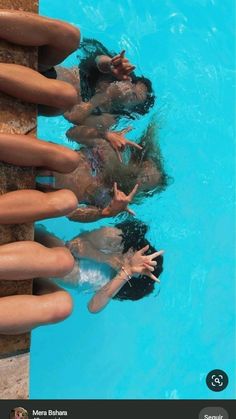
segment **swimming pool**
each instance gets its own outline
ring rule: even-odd
[[[223,369],[229,375],[230,385],[219,395],[222,399],[235,398],[234,376],[235,350],[235,327],[234,248],[235,242],[234,227],[234,162],[235,158],[234,139],[234,92],[233,85],[234,71],[233,14],[231,1],[203,0],[147,0],[117,0],[116,6],[109,0],[72,0],[65,2],[61,0],[40,0],[40,14],[66,20],[80,27],[83,36],[94,37],[115,50],[126,49],[128,58],[137,64],[137,71],[152,79],[158,98],[156,107],[161,121],[160,140],[167,171],[175,180],[164,193],[147,200],[142,206],[133,206],[137,216],[150,226],[148,237],[157,247],[165,249],[164,271],[161,277],[161,285],[151,296],[137,302],[112,301],[104,311],[97,315],[91,315],[87,310],[88,294],[71,291],[75,304],[73,315],[63,323],[34,330],[32,335],[30,399],[218,399],[219,394],[209,390],[205,383],[206,374],[215,368]],[[39,137],[65,144],[65,132],[69,124],[61,118],[39,118]],[[81,226],[64,219],[45,221],[45,225],[66,240],[80,232]],[[108,224],[104,222],[82,225],[82,229]],[[68,66],[76,64],[76,53],[66,61]],[[138,130],[145,126],[147,119],[143,117],[136,125]]]

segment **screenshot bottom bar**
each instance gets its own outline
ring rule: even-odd
[[[235,400],[0,400],[0,405],[1,419],[14,419],[18,418],[29,419],[38,419],[42,418],[61,419],[98,418],[96,417],[107,418],[119,417],[122,419],[132,416],[132,418],[141,417],[145,419],[153,418],[160,419],[231,419],[236,416],[236,404]]]

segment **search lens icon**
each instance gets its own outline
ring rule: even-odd
[[[222,370],[214,370],[210,372],[209,372],[206,378],[206,383],[209,389],[213,391],[218,392],[222,391],[228,386],[229,378],[228,380],[228,375]]]

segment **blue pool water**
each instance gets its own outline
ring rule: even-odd
[[[34,330],[32,337],[30,398],[42,399],[127,399],[132,398],[149,399],[216,399],[220,396],[206,388],[205,377],[209,371],[217,368],[225,370],[229,374],[230,385],[220,394],[221,398],[235,398],[234,376],[235,352],[234,224],[234,162],[235,158],[234,139],[234,90],[233,83],[234,69],[233,2],[229,0],[147,0],[116,0],[67,0],[40,0],[40,13],[56,18],[64,19],[80,27],[83,35],[98,39],[110,48],[118,51],[125,48],[131,61],[137,64],[137,71],[152,79],[158,98],[156,108],[161,121],[160,140],[167,171],[175,180],[163,194],[148,199],[140,206],[134,206],[137,216],[150,226],[148,237],[158,248],[165,248],[164,271],[161,277],[160,292],[137,302],[112,301],[104,311],[97,315],[90,315],[86,307],[90,295],[71,290],[75,305],[73,315],[63,323]],[[39,118],[39,137],[67,145],[64,134],[69,124],[61,118]],[[47,227],[66,240],[85,229],[107,224],[107,222],[85,225],[70,223],[65,218],[44,222]],[[147,117],[134,124],[139,130],[146,125]],[[75,54],[66,61],[67,66],[77,64]]]

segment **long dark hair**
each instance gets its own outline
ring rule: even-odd
[[[144,247],[144,246],[149,245],[149,248],[146,254],[151,254],[157,251],[148,241],[145,236],[148,230],[147,225],[142,222],[138,220],[129,219],[114,226],[122,231],[123,254],[127,252],[130,249],[137,251]],[[152,279],[145,275],[140,275],[137,277],[132,277],[130,281],[130,286],[127,282],[113,298],[120,300],[138,300],[150,294],[154,291],[155,287],[155,283]],[[158,263],[157,264],[153,273],[158,279],[163,270],[163,256],[161,255],[154,260]]]
[[[102,43],[94,39],[84,38],[80,46],[77,56],[79,60],[80,78],[81,93],[82,99],[85,102],[89,101],[95,94],[96,86],[101,74],[97,67],[95,60],[98,55],[106,55],[110,57],[117,55],[117,53],[113,51],[109,51]],[[125,109],[125,106],[120,106],[119,109],[113,111],[112,113],[117,114],[117,117],[125,116],[135,120],[135,115],[143,115],[147,113],[154,104],[155,100],[155,97],[151,81],[143,76],[137,76],[133,71],[130,75],[133,84],[142,83],[147,87],[147,97],[144,103],[134,105],[133,110]],[[112,82],[118,80],[111,75],[109,76]]]

